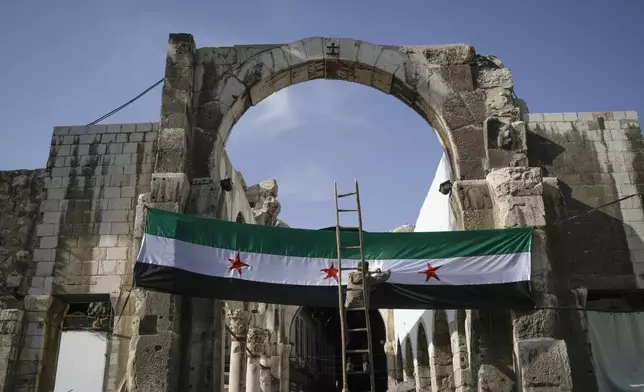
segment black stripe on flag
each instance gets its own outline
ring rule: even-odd
[[[135,286],[151,290],[188,296],[236,301],[259,302],[290,305],[321,307],[338,307],[337,286],[309,286],[255,282],[237,278],[208,276],[170,267],[140,263],[136,263],[134,269]],[[370,307],[389,309],[526,309],[534,307],[528,280],[511,283],[455,286],[451,285],[405,285],[386,283],[376,286],[371,294]]]

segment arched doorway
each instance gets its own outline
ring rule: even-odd
[[[416,384],[418,392],[429,392],[431,389],[431,379],[429,353],[429,344],[423,323],[421,322],[418,327],[417,344]]]
[[[340,392],[342,387],[342,378],[341,341],[339,315],[338,310],[334,308],[325,308],[303,307],[298,309],[292,320],[289,332],[289,339],[293,347],[291,351],[291,366],[290,373],[292,390],[306,392]],[[379,310],[371,310],[370,315],[376,386],[376,392],[385,392],[387,388],[387,361],[383,344],[386,338],[385,325]],[[369,391],[369,375],[364,375],[349,376],[349,391]],[[357,339],[366,339],[366,335],[362,335]]]

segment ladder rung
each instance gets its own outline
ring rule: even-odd
[[[351,329],[347,329],[347,332],[363,332],[369,330],[366,328],[355,328]]]
[[[350,291],[363,291],[363,288],[348,288],[345,290]]]
[[[367,353],[370,351],[367,349],[349,349],[351,350],[346,350],[347,353]]]
[[[367,375],[371,373],[368,371],[348,371],[347,374],[350,375]]]
[[[361,229],[357,226],[339,226],[340,230],[344,230],[342,229],[349,230],[357,230]]]
[[[352,307],[348,308],[345,308],[346,311],[363,311],[366,309],[363,307]]]
[[[338,209],[338,212],[356,212],[359,210],[355,209]]]
[[[350,193],[338,194],[337,196],[338,198],[342,198],[354,195],[357,193],[355,192],[348,192]]]
[[[342,249],[359,249],[362,247],[359,245],[355,245],[357,246],[346,246],[340,248]]]

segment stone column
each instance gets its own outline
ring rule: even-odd
[[[188,34],[171,34],[169,38],[164,83],[162,95],[160,123],[154,172],[152,176],[151,190],[150,194],[140,195],[135,221],[135,244],[139,243],[142,236],[147,206],[177,212],[183,212],[190,190],[192,138],[193,128],[192,103],[195,56],[196,52],[194,40]],[[134,332],[130,344],[130,354],[128,368],[128,387],[130,391],[147,392],[172,392],[182,388],[179,384],[182,353],[181,346],[181,296],[136,289],[136,312],[133,325]]]
[[[260,356],[266,353],[267,342],[269,335],[269,330],[262,328],[251,328],[248,330],[247,341],[247,354],[248,352],[246,375],[246,392],[259,392],[263,390],[260,387]]]
[[[246,343],[249,321],[250,323],[250,316],[248,311],[240,309],[226,309],[226,317],[229,330],[231,334],[230,361],[228,388],[228,392],[242,392],[243,380],[244,375],[246,352]]]
[[[396,354],[395,349],[396,345],[394,341],[386,341],[384,345],[384,351],[386,356],[387,366],[387,384],[389,389],[393,388],[396,384],[397,380],[396,375]]]
[[[0,352],[0,392],[9,392],[15,389],[13,382],[14,377],[14,373],[17,368],[19,351],[23,333],[23,325],[24,311],[17,309],[2,309],[0,312],[0,341],[2,345]],[[31,365],[35,370],[37,367],[37,361],[33,361]]]
[[[271,375],[272,367],[272,357],[269,352],[267,352],[260,355],[260,388],[261,392],[272,392],[272,373]]]
[[[454,391],[454,382],[451,345],[450,334],[446,313],[444,310],[436,309],[434,313],[432,336],[432,345],[429,354],[430,371],[432,391],[436,392],[441,391]]]
[[[469,392],[473,391],[470,361],[471,356],[469,350],[466,333],[467,323],[466,310],[457,310],[454,319],[450,325],[451,341],[453,358],[454,383],[456,392]]]
[[[278,346],[278,350],[280,357],[279,372],[279,376],[280,388],[279,392],[290,392],[290,355],[292,347],[291,344],[285,343],[279,343]]]
[[[552,310],[537,310],[539,311],[512,312],[513,335],[515,356],[518,364],[517,375],[523,391],[531,391],[535,388],[546,388],[550,391],[568,391],[572,389],[572,384],[569,361],[565,341],[556,338],[556,313]],[[494,208],[495,227],[502,228],[529,226],[545,226],[545,211],[543,199],[543,181],[540,168],[518,167],[510,167],[491,171],[488,175],[487,179]],[[531,281],[537,306],[556,306],[557,300],[553,293],[550,275],[550,268],[545,247],[546,235],[542,230],[536,229],[533,237],[532,258],[532,272]]]

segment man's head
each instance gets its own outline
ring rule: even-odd
[[[357,267],[358,271],[361,271],[363,267],[363,263],[364,265],[365,271],[368,271],[369,269],[369,263],[366,261],[362,261],[358,263]]]

